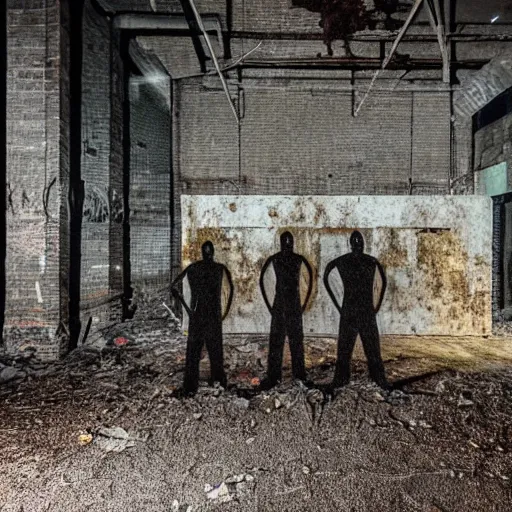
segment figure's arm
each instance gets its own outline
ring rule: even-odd
[[[304,303],[302,307],[302,312],[304,312],[311,296],[313,285],[313,274],[311,266],[307,260],[307,259],[302,256],[301,257],[303,262],[308,272],[309,277],[308,288],[306,296]]]
[[[223,321],[227,316],[230,310],[233,298],[234,292],[234,287],[233,285],[231,273],[229,271],[226,266],[223,266],[228,282],[229,288],[230,288],[228,300],[226,307],[226,311],[222,317]]]
[[[270,313],[271,311],[272,313],[272,307],[269,302],[265,289],[264,284],[264,277],[267,270],[272,260],[272,256],[268,258],[263,267],[261,271],[260,278],[260,287],[263,298],[266,305]]]
[[[179,291],[179,286],[185,278],[190,267],[188,267],[178,275],[174,280],[171,285],[171,292],[174,297],[178,299],[188,313],[189,317],[193,315],[192,311],[186,302],[180,290]]]
[[[377,267],[382,280],[382,287],[378,303],[375,309],[375,313],[379,311],[383,300],[387,285],[387,279],[384,270],[382,266],[378,260],[376,260]]]
[[[332,260],[327,266],[325,270],[323,279],[325,287],[329,295],[337,310],[341,313],[341,307],[338,302],[333,292],[329,282],[329,276],[333,269],[336,268],[336,260]]]

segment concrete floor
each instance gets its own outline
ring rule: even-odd
[[[507,338],[383,338],[383,352],[390,381],[421,375],[421,379],[388,396],[367,380],[365,362],[358,349],[354,362],[353,383],[325,403],[321,392],[307,391],[287,381],[278,389],[266,394],[250,393],[250,377],[263,374],[254,358],[265,357],[264,340],[255,341],[261,350],[260,354],[243,339],[227,340],[226,365],[237,388],[223,392],[204,387],[194,399],[180,400],[173,395],[182,378],[184,339],[176,335],[172,344],[170,339],[97,350],[87,346],[60,363],[30,374],[20,385],[0,387],[0,475],[0,511],[9,511],[245,511],[369,511],[481,512],[510,510],[512,469],[512,340]],[[332,340],[307,340],[307,357],[310,374],[317,383],[330,382],[335,344]],[[134,446],[119,453],[107,453],[100,427],[121,427],[132,437]],[[80,434],[91,435],[93,442],[82,446],[79,442]],[[219,490],[222,496],[210,499]]]

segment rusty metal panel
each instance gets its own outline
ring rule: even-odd
[[[259,274],[266,259],[279,250],[279,235],[287,229],[295,236],[295,251],[305,256],[313,266],[314,280],[312,299],[305,313],[304,326],[306,335],[337,335],[339,316],[330,302],[322,282],[324,270],[329,261],[349,251],[349,237],[353,229],[361,230],[365,238],[365,251],[379,259],[385,268],[388,279],[388,287],[378,319],[381,333],[390,334],[447,335],[481,335],[491,333],[492,200],[487,197],[475,196],[183,196],[182,200],[182,262],[184,267],[200,257],[201,243],[210,239],[215,245],[217,261],[225,264],[232,272],[235,285],[235,298],[231,312],[224,324],[224,333],[265,333],[269,331],[270,319],[259,290]],[[339,284],[337,293],[343,293]]]

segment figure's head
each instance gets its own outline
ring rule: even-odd
[[[210,241],[206,241],[202,246],[201,251],[202,249],[202,254],[203,260],[208,261],[213,261],[214,251],[214,247],[212,242]]]
[[[350,240],[350,244],[352,252],[358,254],[362,254],[364,251],[364,240],[363,236],[360,232],[356,230],[351,235]]]
[[[293,235],[288,231],[285,232],[280,235],[281,251],[286,252],[291,252],[293,251],[294,243]]]

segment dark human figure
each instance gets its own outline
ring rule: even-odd
[[[370,376],[378,385],[384,388],[388,387],[380,351],[379,333],[376,321],[376,313],[380,310],[386,287],[386,278],[383,268],[377,259],[364,253],[364,239],[360,232],[354,231],[350,238],[351,252],[335,259],[327,265],[324,275],[324,283],[328,293],[340,315],[337,362],[332,388],[339,387],[349,384],[351,359],[357,335],[360,334],[365,354],[367,358]],[[338,270],[343,283],[343,304],[341,308],[329,284],[329,275],[334,268]],[[377,306],[373,305],[373,292],[375,273],[378,269],[382,279],[382,288]]]
[[[260,286],[264,301],[272,316],[270,332],[267,378],[261,384],[261,389],[269,389],[277,384],[281,379],[283,351],[286,336],[288,336],[292,360],[292,371],[295,378],[304,381],[306,380],[303,340],[303,323],[302,316],[312,292],[312,270],[308,261],[302,256],[293,252],[294,242],[292,234],[287,231],[280,236],[281,251],[268,258],[262,269],[260,277]],[[275,298],[271,306],[266,293],[264,283],[264,276],[271,263],[275,272],[276,280]],[[309,275],[308,288],[304,304],[301,304],[300,293],[300,281],[301,267],[304,263]]]
[[[229,312],[233,296],[233,285],[231,275],[228,269],[223,265],[214,261],[214,247],[211,241],[206,241],[202,246],[202,260],[191,264],[174,280],[171,286],[172,293],[181,303],[189,315],[189,332],[187,346],[184,384],[183,388],[186,394],[193,394],[198,390],[199,372],[199,365],[202,348],[205,344],[209,355],[211,372],[211,383],[219,382],[222,387],[226,388],[227,380],[223,365],[222,322]],[[224,273],[226,275],[230,289],[225,314],[222,314],[221,296]],[[178,287],[185,277],[188,277],[191,294],[190,307],[186,302]]]

